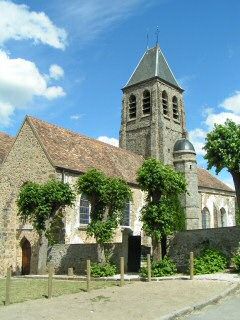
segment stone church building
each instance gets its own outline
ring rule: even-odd
[[[184,173],[188,183],[188,193],[182,197],[182,202],[186,211],[186,229],[217,228],[235,225],[235,193],[232,189],[203,169],[197,166],[195,148],[187,138],[183,92],[172,72],[161,50],[158,45],[146,51],[127,83],[123,88],[122,111],[120,134],[120,148],[115,147],[35,118],[27,116],[24,121],[16,137],[12,137],[0,132],[0,274],[4,274],[7,267],[11,265],[14,272],[26,274],[36,272],[38,256],[38,238],[30,224],[23,224],[18,220],[16,201],[21,185],[27,181],[44,182],[53,178],[60,179],[74,186],[79,175],[91,168],[99,169],[109,176],[122,178],[128,182],[133,192],[133,202],[127,203],[124,211],[122,225],[116,232],[115,243],[122,243],[124,233],[128,235],[127,251],[126,258],[126,266],[130,270],[130,260],[137,259],[134,255],[136,243],[144,243],[145,237],[141,229],[140,212],[145,200],[145,195],[139,188],[136,181],[136,172],[146,157],[154,157]],[[65,209],[63,242],[67,245],[93,243],[93,239],[86,237],[86,227],[90,218],[90,207],[85,195],[77,196],[75,207]]]

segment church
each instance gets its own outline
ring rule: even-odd
[[[143,233],[140,219],[141,211],[145,201],[145,195],[140,189],[136,181],[136,172],[146,158],[152,157],[172,166],[183,173],[188,183],[188,192],[181,198],[186,214],[186,229],[197,229],[218,228],[235,225],[235,192],[229,187],[212,175],[206,170],[197,166],[196,153],[193,145],[188,139],[185,115],[183,92],[171,70],[158,44],[157,45],[151,49],[147,49],[123,89],[122,110],[119,143],[119,148],[110,145],[29,116],[26,117],[16,137],[11,137],[4,133],[0,133],[0,253],[1,260],[0,274],[5,274],[7,266],[12,266],[13,272],[27,274],[37,272],[38,250],[38,237],[31,224],[23,224],[18,220],[16,201],[21,186],[27,181],[42,183],[54,178],[59,179],[74,186],[78,177],[89,169],[94,168],[101,170],[108,176],[119,177],[127,181],[133,192],[133,199],[131,203],[127,203],[123,215],[122,224],[116,232],[114,242],[119,244],[124,242],[127,233],[126,251],[121,253],[126,256],[126,268],[131,272],[131,265],[136,259],[136,244],[150,244]],[[89,222],[91,209],[88,200],[82,195],[77,197],[75,205],[71,208],[66,207],[63,224],[63,237],[61,241],[66,245],[77,245],[94,243],[94,240],[86,236],[86,227]]]

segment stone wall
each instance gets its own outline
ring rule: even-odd
[[[172,259],[176,262],[179,270],[185,272],[188,265],[189,253],[193,250],[194,255],[198,255],[202,249],[207,246],[218,249],[224,253],[228,258],[230,258],[239,245],[240,239],[240,227],[226,227],[224,228],[219,228],[200,230],[189,230],[184,232],[180,232],[175,235],[170,241],[169,254]]]
[[[73,268],[75,274],[84,274],[86,269],[86,260],[89,259],[93,262],[97,262],[97,244],[57,244],[50,248],[48,254],[48,263],[52,263],[54,265],[56,274],[67,274],[69,268]],[[121,256],[124,255],[122,243],[114,243],[113,246],[113,253],[111,259],[112,262],[118,266],[119,266],[119,261]]]

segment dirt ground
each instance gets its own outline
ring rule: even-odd
[[[148,282],[137,282],[128,284],[123,287],[111,287],[104,289],[95,290],[89,293],[84,292],[57,297],[50,300],[44,299],[29,301],[0,308],[0,319],[3,320],[91,320],[116,320],[135,320],[139,319],[152,320],[159,319],[163,316],[169,313],[197,303],[202,302],[219,294],[230,287],[230,283],[221,281],[197,280],[192,281],[188,280],[173,280],[169,281],[165,281],[146,283]]]

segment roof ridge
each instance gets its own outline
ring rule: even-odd
[[[44,120],[28,115],[27,118],[35,120],[39,122],[41,122],[52,126],[70,133],[81,137],[91,141],[97,142],[99,144],[104,145],[113,149],[123,151],[129,153],[129,154],[137,156],[143,158],[142,156],[135,153],[129,150],[118,147],[115,146],[102,141],[98,140],[95,138],[89,137],[83,134],[81,134],[72,130],[68,129],[52,123],[50,123]]]

